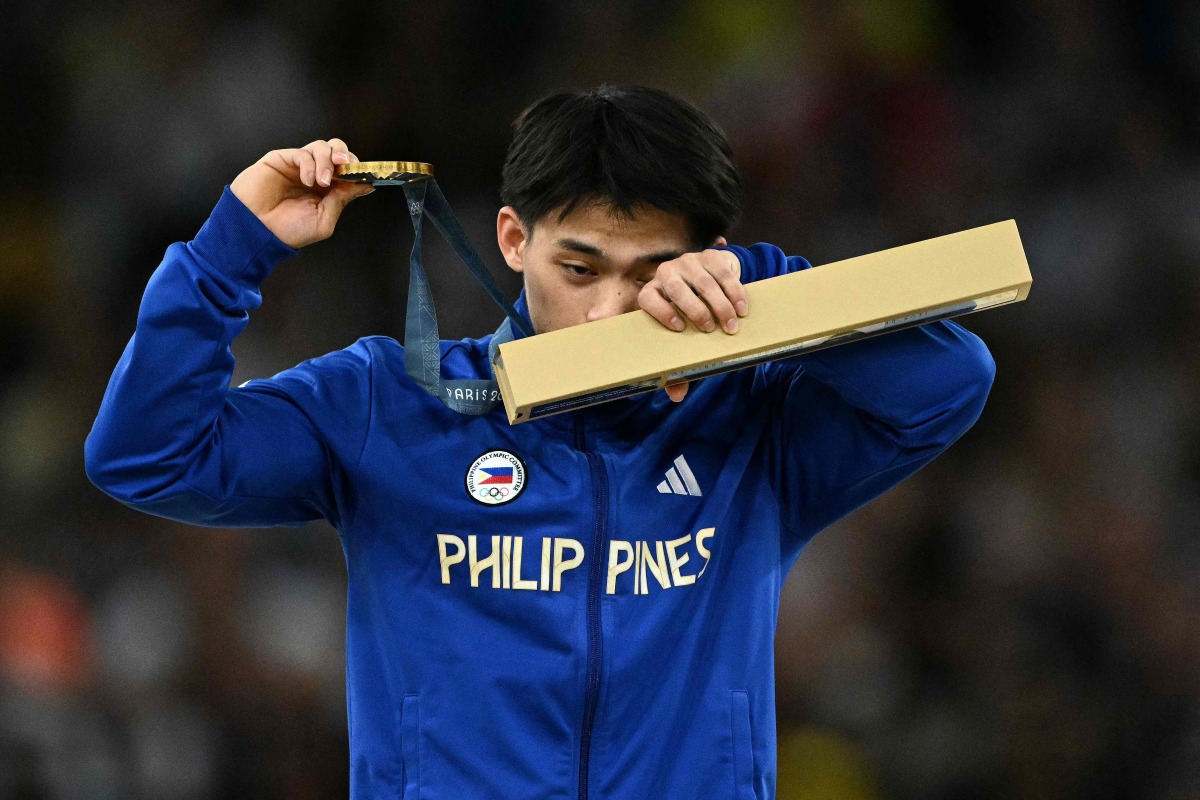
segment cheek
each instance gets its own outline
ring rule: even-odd
[[[556,329],[572,326],[586,322],[595,302],[596,286],[582,286],[575,284],[568,279],[555,280],[551,278],[543,281],[539,287],[539,303],[542,315],[549,327]]]
[[[564,327],[571,324],[573,297],[573,293],[563,280],[558,279],[553,272],[539,269],[526,270],[524,278],[525,289],[532,319],[539,333]]]
[[[562,290],[555,285],[554,279],[548,279],[545,274],[538,272],[526,273],[525,285],[527,293],[531,300],[536,299],[541,305],[553,300]]]

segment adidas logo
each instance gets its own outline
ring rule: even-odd
[[[703,494],[691,470],[684,457],[681,455],[674,460],[672,467],[667,470],[665,474],[666,480],[660,482],[657,486],[658,493],[667,494],[686,495],[698,497]]]

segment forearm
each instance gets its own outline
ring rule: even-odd
[[[883,493],[933,460],[971,427],[982,412],[995,375],[995,363],[982,340],[952,320],[942,320],[834,346],[758,367],[768,391],[770,420],[766,448],[771,479],[781,503],[781,515],[794,546]],[[779,248],[761,243],[748,248],[728,246],[742,261],[742,281],[749,282],[812,268],[804,258],[786,256]]]
[[[802,368],[808,376],[833,390],[844,403],[862,413],[901,447],[912,443],[949,442],[973,423],[981,411],[995,374],[995,363],[981,339],[950,319],[895,331],[801,355],[778,363],[771,371],[784,378]],[[747,283],[814,268],[800,256],[787,256],[777,247],[761,242],[750,247],[728,246],[717,248],[735,253],[742,265],[742,281]],[[802,406],[794,413],[806,413]]]
[[[899,447],[949,444],[978,418],[995,376],[995,361],[980,338],[952,320],[943,320],[820,350],[793,359],[811,377],[836,391],[845,401],[896,432]]]

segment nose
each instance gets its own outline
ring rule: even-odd
[[[610,286],[606,287],[598,287],[596,295],[587,315],[587,321],[591,322],[636,310],[637,306],[637,292],[626,286]]]

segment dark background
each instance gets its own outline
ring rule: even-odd
[[[83,443],[114,365],[133,330],[141,292],[170,242],[192,238],[227,183],[266,151],[339,135],[363,158],[432,161],[452,205],[512,297],[520,288],[493,247],[500,169],[514,116],[550,90],[626,80],[672,89],[709,111],[730,135],[746,183],[746,214],[733,242],[768,241],[819,264],[1004,219],[1017,219],[1035,280],[1028,302],[959,319],[986,341],[998,366],[991,398],[977,425],[931,466],[816,538],[785,588],[777,638],[781,798],[1200,798],[1200,346],[1199,6],[1184,2],[808,2],[687,0],[562,2],[311,3],[143,2],[9,4],[0,27],[0,102],[6,158],[0,212],[0,798],[326,798],[346,796],[348,777],[343,667],[345,562],[331,527],[231,531],[188,527],[130,511],[91,487],[83,472]],[[234,347],[238,382],[274,373],[372,333],[401,337],[409,228],[399,192],[383,191],[350,207],[333,239],[306,249],[264,284],[264,303]],[[439,241],[428,248],[444,338],[490,333],[501,316]]]

